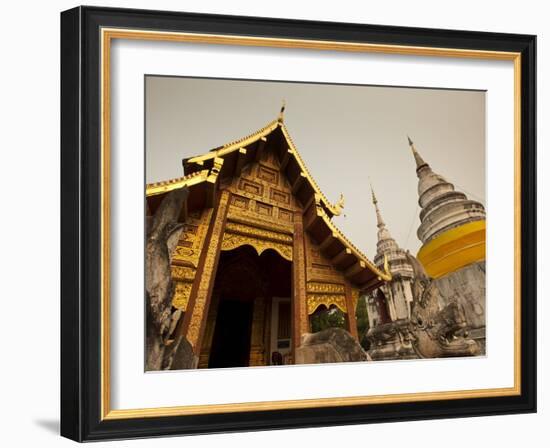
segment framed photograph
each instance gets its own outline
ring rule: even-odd
[[[61,13],[61,163],[62,305],[61,434],[78,441],[536,412],[536,347],[535,36],[88,7],[79,7]]]

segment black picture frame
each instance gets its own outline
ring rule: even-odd
[[[536,36],[526,35],[291,20],[91,7],[78,7],[61,13],[61,359],[61,435],[79,441],[306,427],[536,412],[536,81]],[[520,362],[521,394],[514,396],[492,397],[400,403],[340,406],[331,407],[102,420],[101,403],[101,254],[100,250],[101,212],[100,30],[104,27],[312,40],[368,43],[511,52],[521,53],[521,354]]]

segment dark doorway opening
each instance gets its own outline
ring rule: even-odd
[[[289,298],[291,291],[291,262],[284,259],[272,249],[264,250],[260,256],[253,247],[246,245],[229,251],[221,251],[205,333],[205,340],[201,353],[203,367],[214,368],[257,366],[270,364],[272,347],[271,314],[273,298]],[[286,318],[291,329],[290,301]]]
[[[385,296],[381,289],[378,289],[375,298],[378,312],[380,321],[379,324],[385,324],[391,322],[391,318],[388,309],[387,301]]]
[[[251,331],[253,303],[249,301],[245,301],[226,299],[222,298],[219,305],[219,309],[212,344],[211,352],[208,367],[213,368],[236,367],[248,366],[249,361]]]

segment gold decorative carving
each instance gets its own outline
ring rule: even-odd
[[[329,260],[326,259],[320,251],[319,246],[312,241],[312,239],[307,234],[305,240],[308,265],[307,266],[307,278],[308,282],[313,282],[333,284],[344,284],[345,280],[343,274],[332,266]]]
[[[245,179],[241,179],[240,183],[239,188],[240,189],[244,191],[258,196],[262,196],[263,194],[263,187],[262,185],[252,181]]]
[[[268,167],[264,165],[259,164],[258,169],[258,178],[274,184],[278,184],[278,171]]]
[[[231,205],[233,205],[239,208],[243,209],[247,209],[250,199],[242,196],[234,195],[232,198]]]
[[[200,334],[201,326],[203,322],[206,303],[207,302],[210,285],[213,280],[215,274],[214,269],[216,259],[223,233],[224,218],[228,209],[229,194],[227,191],[223,191],[220,198],[210,240],[206,252],[202,274],[198,286],[189,327],[187,333],[187,337],[192,346],[196,349]]]
[[[179,261],[191,261],[195,267],[198,259],[199,254],[191,248],[184,246],[178,245],[174,251],[173,255],[173,259]]]
[[[189,265],[197,267],[200,255],[212,213],[212,209],[207,209],[198,214],[190,215],[179,238],[178,244],[173,252],[172,261],[174,265]]]
[[[312,315],[319,306],[324,305],[328,308],[333,304],[345,313],[347,313],[347,309],[346,304],[345,295],[335,294],[307,294],[307,311],[308,315]]]
[[[172,278],[176,281],[193,281],[195,277],[196,271],[194,268],[185,266],[171,266]]]
[[[231,209],[228,218],[230,221],[239,223],[254,227],[281,233],[292,235],[293,231],[293,226],[289,223],[278,221],[280,222],[275,222],[272,220],[258,218],[257,215],[253,215],[250,213],[240,210]]]
[[[258,214],[271,217],[273,213],[273,206],[260,202],[256,202],[256,211]]]
[[[186,310],[190,295],[192,287],[192,282],[186,282],[178,281],[175,285],[175,289],[172,304],[174,307],[180,309],[184,311]]]
[[[307,285],[307,289],[308,293],[332,294],[345,294],[345,286],[341,284],[326,283],[318,282],[309,282]]]
[[[259,255],[268,249],[272,249],[279,253],[284,258],[292,262],[292,245],[293,239],[291,235],[255,227],[239,223],[231,222],[227,222],[222,242],[221,250],[231,250],[244,245],[249,245],[253,247]]]
[[[274,201],[289,205],[290,203],[290,195],[287,193],[271,187],[270,192],[270,199]]]
[[[292,222],[293,220],[293,213],[290,211],[282,209],[279,209],[279,213],[278,214],[280,219],[284,220],[285,221]]]
[[[261,239],[249,236],[231,233],[224,233],[221,250],[225,251],[234,249],[244,245],[249,245],[253,247],[260,256],[265,250],[270,249],[274,250],[287,260],[292,261],[293,257],[292,250],[292,246],[268,240]]]
[[[265,239],[273,241],[280,242],[286,244],[292,244],[293,240],[292,236],[288,234],[270,230],[254,227],[244,224],[231,222],[227,222],[225,229],[226,232],[249,236],[261,239]]]
[[[306,268],[305,249],[303,239],[305,236],[301,217],[297,214],[297,218],[294,223],[294,251],[295,259],[293,263],[293,299],[296,303],[297,311],[294,318],[298,320],[298,334],[293,336],[296,347],[300,345],[301,336],[308,331],[306,283]]]

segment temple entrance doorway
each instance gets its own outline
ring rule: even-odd
[[[253,247],[245,245],[235,249],[221,252],[209,310],[206,331],[198,367],[219,368],[269,365],[273,363],[273,350],[281,341],[272,341],[273,337],[280,339],[285,331],[272,331],[273,324],[279,327],[279,318],[273,321],[272,311],[275,303],[277,311],[286,309],[282,304],[286,302],[290,311],[292,263],[271,249],[264,250],[259,256]],[[283,311],[280,316],[282,325],[287,327],[290,335],[291,321],[290,316]],[[284,341],[290,348],[290,340]],[[275,353],[276,361],[280,360]]]
[[[213,336],[212,347],[209,362],[209,368],[238,367],[249,365],[250,347],[251,331],[253,308],[253,301],[248,301],[223,298],[219,304],[218,315],[216,321],[215,331]]]

